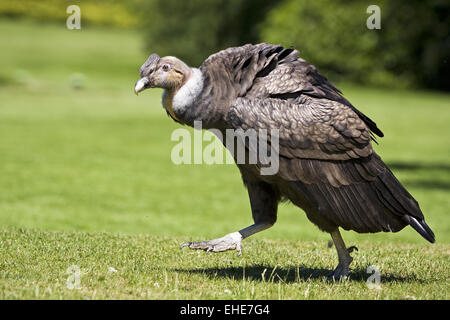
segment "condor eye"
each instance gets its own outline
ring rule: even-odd
[[[162,70],[166,72],[170,69],[170,65],[169,64],[165,64],[162,66]]]

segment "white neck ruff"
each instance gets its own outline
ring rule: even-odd
[[[190,68],[193,72],[191,76],[188,80],[176,93],[173,98],[172,107],[174,111],[183,111],[192,105],[203,89],[203,76],[199,68]]]

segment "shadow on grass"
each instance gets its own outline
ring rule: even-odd
[[[179,272],[205,275],[212,279],[219,277],[238,281],[242,281],[245,274],[245,279],[249,280],[270,282],[279,283],[277,282],[289,283],[312,280],[326,280],[332,271],[328,269],[304,267],[305,266],[295,267],[286,267],[284,268],[261,265],[251,265],[253,266],[239,267],[213,268],[191,269],[176,269],[172,271]],[[381,283],[398,282],[417,282],[421,283],[425,281],[418,278],[414,274],[408,275],[405,277],[392,274],[386,275],[381,273]],[[351,281],[360,282],[366,282],[371,275],[362,268],[357,268],[352,270],[349,276]]]
[[[450,163],[426,163],[410,162],[406,162],[394,161],[392,162],[388,162],[387,165],[391,170],[429,170],[446,171],[450,171]]]
[[[443,175],[445,172],[450,173],[450,163],[429,163],[409,162],[405,162],[395,161],[393,162],[388,162],[387,165],[391,170],[396,171],[417,171],[422,170],[431,172],[432,171],[442,171]],[[402,182],[406,187],[424,189],[446,190],[450,190],[450,181],[438,181],[434,179],[432,180],[422,179],[418,177],[417,179],[410,179]]]
[[[425,180],[411,180],[409,181],[405,181],[404,184],[406,187],[422,189],[429,189],[446,190],[450,190],[450,182],[441,181]]]

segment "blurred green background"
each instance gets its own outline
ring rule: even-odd
[[[209,238],[237,230],[252,223],[249,201],[235,165],[175,165],[170,160],[171,149],[176,143],[170,140],[171,132],[179,126],[169,119],[161,106],[161,91],[149,90],[137,98],[132,91],[139,68],[150,53],[176,55],[195,67],[210,54],[230,46],[267,41],[297,48],[302,56],[314,64],[341,89],[351,102],[376,122],[385,134],[375,149],[418,201],[439,242],[450,243],[450,224],[447,216],[450,206],[450,139],[449,50],[449,1],[355,1],[350,4],[346,1],[248,1],[228,0],[182,1],[174,0],[128,1],[0,0],[0,183],[0,224],[1,228],[20,227],[53,230],[76,230]],[[291,205],[281,205],[276,227],[255,236],[274,239],[329,240],[329,235],[322,233],[307,220],[303,212]],[[347,231],[344,238],[424,243],[410,227],[397,234],[358,235]],[[67,30],[66,25],[66,6],[77,3],[81,9],[81,30]],[[381,9],[381,30],[367,30],[368,4],[378,4]]]

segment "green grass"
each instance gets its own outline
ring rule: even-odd
[[[135,32],[111,29],[84,28],[80,31],[68,31],[64,25],[39,25],[25,21],[16,22],[4,20],[0,22],[0,40],[2,68],[0,73],[0,222],[2,239],[0,243],[0,298],[263,298],[406,298],[448,298],[450,224],[447,217],[450,206],[450,150],[449,146],[450,96],[442,93],[361,88],[343,84],[342,89],[351,102],[377,122],[386,135],[375,148],[420,204],[428,223],[435,232],[438,244],[428,245],[411,227],[395,234],[361,234],[342,232],[349,245],[357,245],[361,252],[354,254],[355,280],[344,284],[332,285],[324,282],[323,276],[336,265],[335,251],[327,248],[328,235],[321,232],[308,221],[301,210],[291,205],[281,205],[276,226],[245,241],[243,258],[230,253],[213,255],[177,250],[183,240],[214,238],[252,224],[249,202],[237,169],[234,165],[174,165],[169,158],[174,143],[169,139],[172,131],[179,127],[166,116],[161,106],[161,91],[147,91],[138,97],[132,92],[139,68],[149,53],[141,50],[140,35]],[[375,292],[365,287],[365,268],[372,264],[380,265],[383,290]],[[65,289],[66,270],[72,263],[81,267],[83,273],[82,290]],[[260,276],[266,267],[268,276],[276,265],[272,281],[261,281]],[[76,89],[72,84],[77,74],[82,74],[82,89]],[[107,273],[110,266],[118,269],[117,273]],[[299,276],[293,275],[299,266]]]
[[[107,233],[55,232],[15,229],[0,231],[0,267],[2,271],[0,281],[0,298],[61,299],[71,298],[78,299],[304,299],[449,299],[448,265],[450,261],[448,246],[439,244],[433,246],[412,244],[386,244],[380,245],[365,241],[358,243],[360,251],[354,254],[355,262],[351,280],[341,283],[330,283],[325,280],[335,262],[335,251],[323,242],[303,242],[288,240],[246,240],[244,256],[238,257],[234,251],[215,255],[196,251],[179,251],[178,244],[188,238],[158,237],[147,235],[124,235]],[[377,265],[381,271],[380,289],[369,289],[365,281],[371,274],[366,272],[369,265]],[[79,289],[69,289],[66,283],[75,284],[73,266],[79,267]]]

